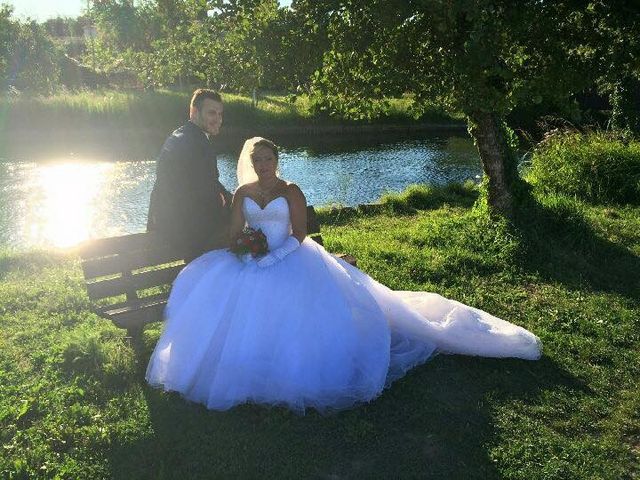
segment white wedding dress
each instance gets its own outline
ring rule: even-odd
[[[310,406],[321,411],[344,408],[376,398],[390,383],[437,353],[453,353],[491,357],[516,357],[532,360],[540,358],[541,346],[539,339],[529,331],[476,309],[433,293],[392,291],[354,267],[328,253],[311,239],[305,239],[301,246],[275,265],[260,269],[255,260],[244,263],[227,250],[213,250],[192,261],[175,280],[165,313],[166,325],[149,362],[146,378],[151,385],[179,392],[188,399],[205,404],[208,408],[222,410],[247,402],[286,406],[300,413]],[[243,210],[249,226],[262,229],[267,237],[270,251],[276,248],[291,234],[288,202],[283,196],[274,199],[262,209],[250,198],[244,197]]]

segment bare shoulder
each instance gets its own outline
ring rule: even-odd
[[[233,194],[232,205],[240,205],[245,197],[250,196],[250,191],[248,187],[248,184],[245,184],[238,187]]]
[[[234,195],[240,198],[248,195],[253,191],[255,190],[255,184],[258,182],[250,182],[252,183],[247,183],[240,186],[235,190]]]
[[[296,183],[290,182],[286,182],[285,188],[285,193],[288,199],[291,201],[304,202],[302,203],[306,204],[306,199],[302,191]]]

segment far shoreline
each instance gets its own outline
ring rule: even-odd
[[[191,90],[120,91],[104,90],[70,92],[41,96],[20,96],[13,98],[0,98],[0,111],[4,114],[0,126],[0,160],[50,159],[54,157],[90,156],[107,160],[148,158],[156,156],[166,136],[187,120]],[[378,106],[381,110],[372,118],[342,119],[316,110],[307,95],[263,94],[256,105],[248,96],[224,92],[224,123],[219,139],[220,151],[237,153],[246,138],[258,135],[271,138],[285,148],[317,138],[328,139],[350,136],[361,138],[369,136],[374,143],[380,135],[408,136],[415,138],[420,135],[448,131],[454,134],[467,131],[463,115],[448,112],[435,105],[424,106],[419,113],[415,111],[413,99],[409,97],[381,99]]]
[[[39,161],[62,157],[67,158],[90,156],[97,159],[109,161],[128,160],[136,160],[155,157],[166,137],[171,132],[157,127],[141,127],[129,128],[91,125],[81,128],[70,128],[66,125],[62,126],[52,125],[31,130],[8,128],[0,131],[0,161],[23,160]],[[467,125],[463,123],[374,123],[370,124],[321,124],[277,125],[271,126],[257,125],[245,127],[224,126],[218,138],[220,152],[239,152],[245,139],[255,136],[266,136],[286,147],[293,144],[298,144],[305,139],[343,139],[347,136],[362,138],[371,137],[372,142],[386,136],[397,140],[405,136],[412,139],[419,138],[420,134],[445,134],[466,136]]]

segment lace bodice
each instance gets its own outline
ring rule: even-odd
[[[292,232],[288,202],[285,197],[279,196],[269,202],[263,210],[251,197],[244,197],[243,202],[243,212],[248,226],[255,229],[261,229],[267,238],[270,251],[280,246]]]

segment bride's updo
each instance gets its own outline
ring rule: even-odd
[[[270,149],[274,154],[277,162],[279,158],[278,153],[278,149],[277,145],[270,140],[265,138],[261,138],[254,142],[249,155],[253,158],[254,152],[260,147],[266,147]]]

